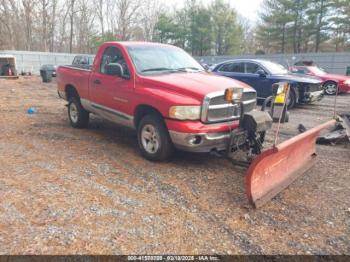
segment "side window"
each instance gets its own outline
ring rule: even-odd
[[[244,67],[244,63],[240,62],[242,63],[234,63],[233,65],[232,72],[240,73],[244,73],[245,72]]]
[[[100,73],[105,74],[105,66],[109,64],[110,63],[118,63],[123,67],[124,73],[125,75],[129,75],[129,71],[127,67],[127,65],[124,58],[121,53],[119,49],[115,47],[107,47],[104,52],[101,63],[100,68]]]
[[[80,63],[81,56],[80,58],[80,56],[76,56],[74,59],[72,64],[75,65],[81,64]]]
[[[251,74],[256,74],[258,70],[262,69],[258,64],[252,63],[246,63],[246,68],[245,72]]]
[[[233,72],[233,63],[227,63],[229,64],[224,64],[224,65],[220,67],[219,71],[224,72]]]

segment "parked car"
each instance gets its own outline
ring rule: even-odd
[[[262,121],[257,121],[267,128],[267,122],[272,121],[268,113],[254,110],[256,103],[256,91],[244,83],[224,77],[219,76],[206,72],[198,62],[180,48],[168,45],[152,43],[122,42],[109,42],[102,45],[99,49],[91,70],[68,66],[59,66],[58,71],[58,92],[60,97],[68,101],[68,114],[70,122],[73,127],[80,128],[87,126],[90,112],[108,120],[136,129],[140,151],[145,158],[152,160],[163,160],[169,157],[174,147],[183,150],[194,152],[226,151],[230,139],[231,131],[236,130],[241,142],[246,143],[255,132],[242,127],[254,128],[258,125],[243,125],[245,119],[255,121],[257,113]],[[237,86],[237,97],[241,95],[241,103],[235,104],[225,100],[225,90]],[[248,113],[250,117],[244,118]],[[267,113],[261,117],[261,113]]]
[[[40,71],[48,71],[50,72],[52,77],[56,77],[56,73],[57,67],[54,65],[50,64],[46,64],[42,66],[41,65]]]
[[[295,66],[290,69],[294,73],[302,74],[310,76],[315,76],[323,80],[324,82],[324,89],[326,94],[331,95],[335,95],[337,91],[337,85],[339,88],[339,93],[345,93],[350,92],[350,76],[341,75],[328,73],[324,70],[317,66]]]
[[[75,56],[72,63],[72,66],[84,69],[86,69],[90,70],[92,66],[94,58],[94,56],[80,55],[76,56]]]
[[[315,77],[303,76],[291,73],[281,65],[267,60],[249,59],[242,59],[238,60],[230,60],[217,65],[212,71],[216,74],[239,80],[253,87],[257,92],[258,99],[264,99],[272,95],[272,84],[285,81],[291,84],[291,90],[288,102],[288,107],[293,108],[298,103],[310,103],[321,100],[323,97],[324,92],[321,80]]]

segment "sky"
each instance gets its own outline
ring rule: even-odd
[[[264,0],[226,0],[230,2],[231,6],[235,8],[239,15],[248,19],[253,23],[257,22],[258,16],[258,12],[260,5],[263,1]],[[172,5],[181,6],[187,0],[166,0],[166,3]],[[211,0],[201,0],[202,3],[207,4],[213,1]]]
[[[260,5],[262,2],[262,0],[231,0],[230,2],[232,6],[236,9],[239,14],[244,17],[247,18],[253,22],[256,22],[258,17],[258,12]]]

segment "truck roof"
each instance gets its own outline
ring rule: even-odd
[[[133,41],[109,41],[111,42],[107,42],[104,44],[109,44],[118,43],[116,44],[122,45],[126,47],[130,47],[143,46],[156,46],[173,47],[175,46],[161,43],[151,42]]]

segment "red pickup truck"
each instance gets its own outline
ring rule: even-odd
[[[235,136],[242,138],[243,144],[251,131],[258,131],[261,135],[265,130],[257,127],[254,114],[250,114],[256,106],[256,94],[255,90],[243,83],[229,78],[214,75],[205,71],[200,64],[183,50],[174,46],[154,43],[128,42],[107,42],[100,47],[90,70],[72,66],[60,66],[57,71],[58,93],[60,97],[68,101],[68,115],[72,126],[76,128],[87,127],[89,119],[89,114],[92,113],[110,121],[136,129],[139,144],[142,155],[149,160],[159,161],[168,158],[171,154],[174,148],[194,152],[206,152],[227,150],[228,141],[232,138],[232,130],[242,130]],[[224,96],[225,90],[233,87],[242,91],[240,102],[236,103],[227,102]],[[245,124],[250,130],[239,128],[243,117],[248,114],[253,118],[253,124]]]

